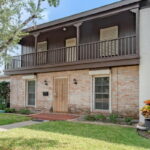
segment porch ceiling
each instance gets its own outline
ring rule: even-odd
[[[123,0],[112,4],[101,7],[88,11],[84,12],[74,15],[60,19],[46,23],[39,25],[38,25],[35,27],[31,27],[24,30],[26,32],[34,33],[39,31],[40,29],[40,32],[45,32],[49,30],[53,30],[57,28],[60,28],[64,26],[70,26],[78,22],[82,22],[94,19],[98,17],[104,17],[119,13],[124,11],[131,10],[131,9],[139,7],[139,2],[142,0]]]

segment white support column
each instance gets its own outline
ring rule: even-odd
[[[145,8],[140,10],[140,43],[140,59],[139,76],[139,102],[140,110],[144,105],[144,101],[150,99],[150,8]],[[140,113],[140,122],[144,122],[144,118],[141,114],[141,111]]]
[[[77,38],[76,43],[77,48],[76,51],[77,58],[78,60],[80,56],[79,55],[80,52],[79,51],[80,37],[80,26],[83,24],[80,22],[78,23],[73,25],[76,27],[76,40]]]
[[[73,25],[76,27],[76,32],[77,44],[76,42],[77,46],[80,44],[80,26],[83,24],[80,22]]]
[[[35,66],[37,63],[37,49],[38,37],[40,33],[35,33],[33,34],[35,39],[34,46],[35,59]]]

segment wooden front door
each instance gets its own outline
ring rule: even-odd
[[[56,80],[55,78],[54,85],[54,95],[53,110],[55,112],[68,112],[68,79],[66,78],[57,78]]]

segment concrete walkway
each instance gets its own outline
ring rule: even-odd
[[[0,131],[6,131],[11,129],[18,128],[26,126],[28,126],[41,123],[46,122],[48,121],[34,121],[30,120],[30,121],[21,122],[7,125],[4,125],[0,126]]]

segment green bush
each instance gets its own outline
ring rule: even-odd
[[[17,111],[13,108],[5,108],[5,112],[8,113],[15,113]]]
[[[95,116],[96,120],[101,121],[105,121],[107,119],[106,116],[105,116],[101,114]]]
[[[96,121],[96,119],[94,115],[87,115],[86,117],[85,115],[85,120],[90,121]]]
[[[129,117],[128,117],[124,119],[125,122],[130,125],[132,124],[132,121],[133,119]]]
[[[117,121],[118,118],[118,115],[114,114],[112,114],[108,117],[110,122],[117,123],[118,119]]]
[[[9,103],[10,100],[9,98],[10,96],[9,97],[10,94],[10,83],[8,82],[0,82],[0,109],[4,109],[8,106],[9,106],[10,101]]]
[[[4,110],[6,108],[6,104],[1,104],[0,102],[0,110]]]
[[[21,114],[27,114],[25,115],[31,114],[31,111],[27,109],[20,109],[19,112]]]

